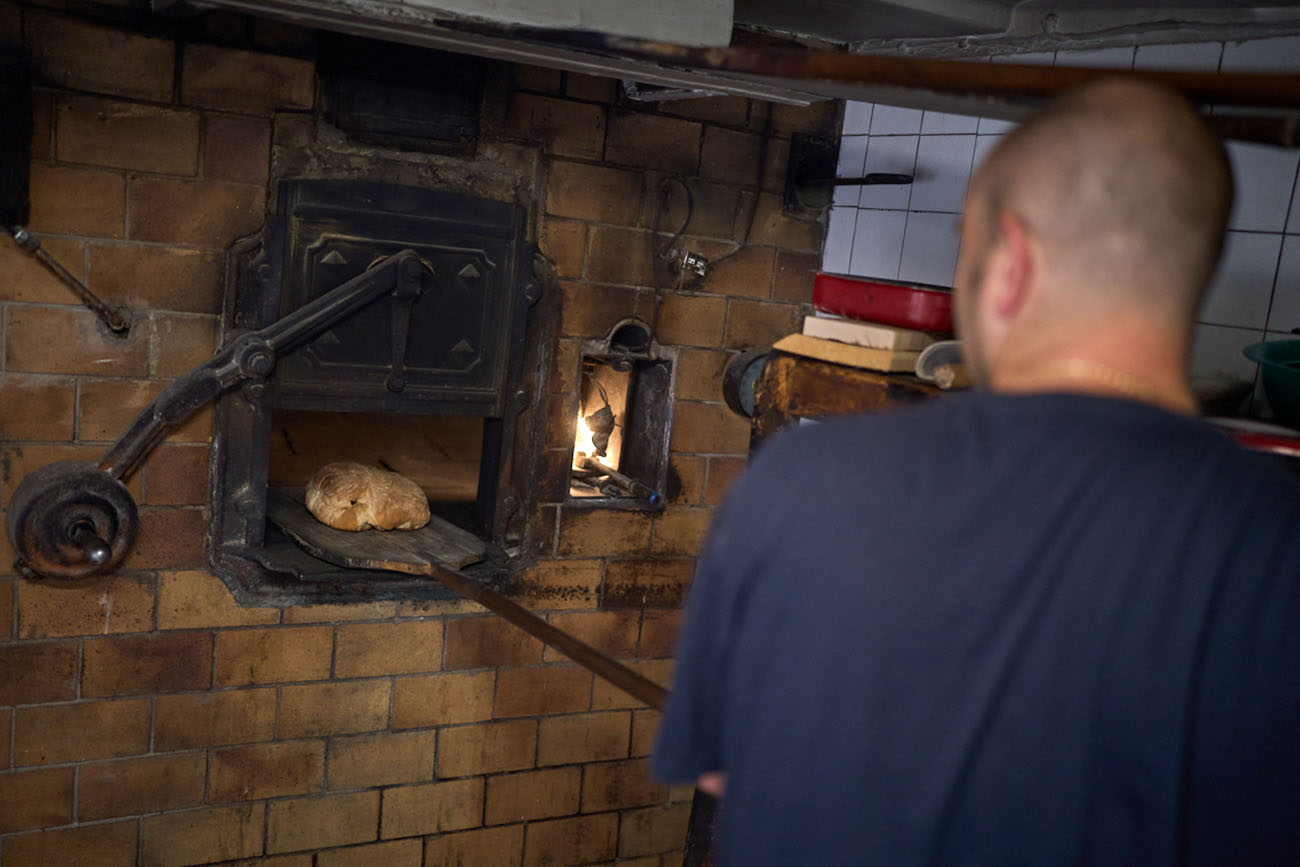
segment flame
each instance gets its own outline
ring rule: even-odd
[[[577,418],[574,454],[574,465],[577,466],[580,457],[594,455],[595,448],[593,438],[593,432],[580,412]]]

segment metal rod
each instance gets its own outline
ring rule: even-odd
[[[621,488],[634,497],[644,498],[650,505],[659,505],[663,499],[662,495],[640,481],[614,470],[592,457],[588,456],[581,459],[583,468],[607,476]]]
[[[893,173],[870,173],[862,177],[854,178],[817,178],[809,179],[799,178],[798,183],[803,186],[854,186],[877,185],[909,185],[913,183],[913,176],[909,174]]]
[[[111,308],[55,259],[43,248],[39,239],[23,226],[15,226],[8,229],[19,247],[38,261],[74,292],[82,303],[91,310],[110,331],[119,335],[124,335],[129,331],[130,321],[118,311]]]

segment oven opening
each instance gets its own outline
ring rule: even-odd
[[[268,483],[273,488],[304,488],[313,474],[327,463],[350,462],[377,467],[412,479],[428,498],[431,513],[461,528],[480,535],[484,533],[479,506],[484,430],[484,419],[471,417],[315,412],[285,410],[272,413]]]

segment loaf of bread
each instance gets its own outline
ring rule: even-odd
[[[305,500],[307,508],[321,522],[333,528],[348,531],[360,531],[373,528],[383,530],[414,530],[425,526],[431,517],[428,502],[422,490],[411,480],[396,473],[351,462],[338,462],[325,465],[314,474],[307,486]]]

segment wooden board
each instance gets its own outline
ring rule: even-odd
[[[800,334],[791,334],[777,341],[772,347],[777,350],[851,367],[888,372],[914,372],[916,360],[921,352],[914,350],[884,349],[871,348]]]
[[[326,561],[349,567],[399,571],[414,574],[427,574],[430,562],[455,571],[484,559],[486,544],[476,536],[435,516],[422,529],[407,531],[388,531],[372,530],[351,532],[334,529],[318,521],[306,508],[302,489],[273,488],[268,490],[267,512],[269,519],[312,554]]]

